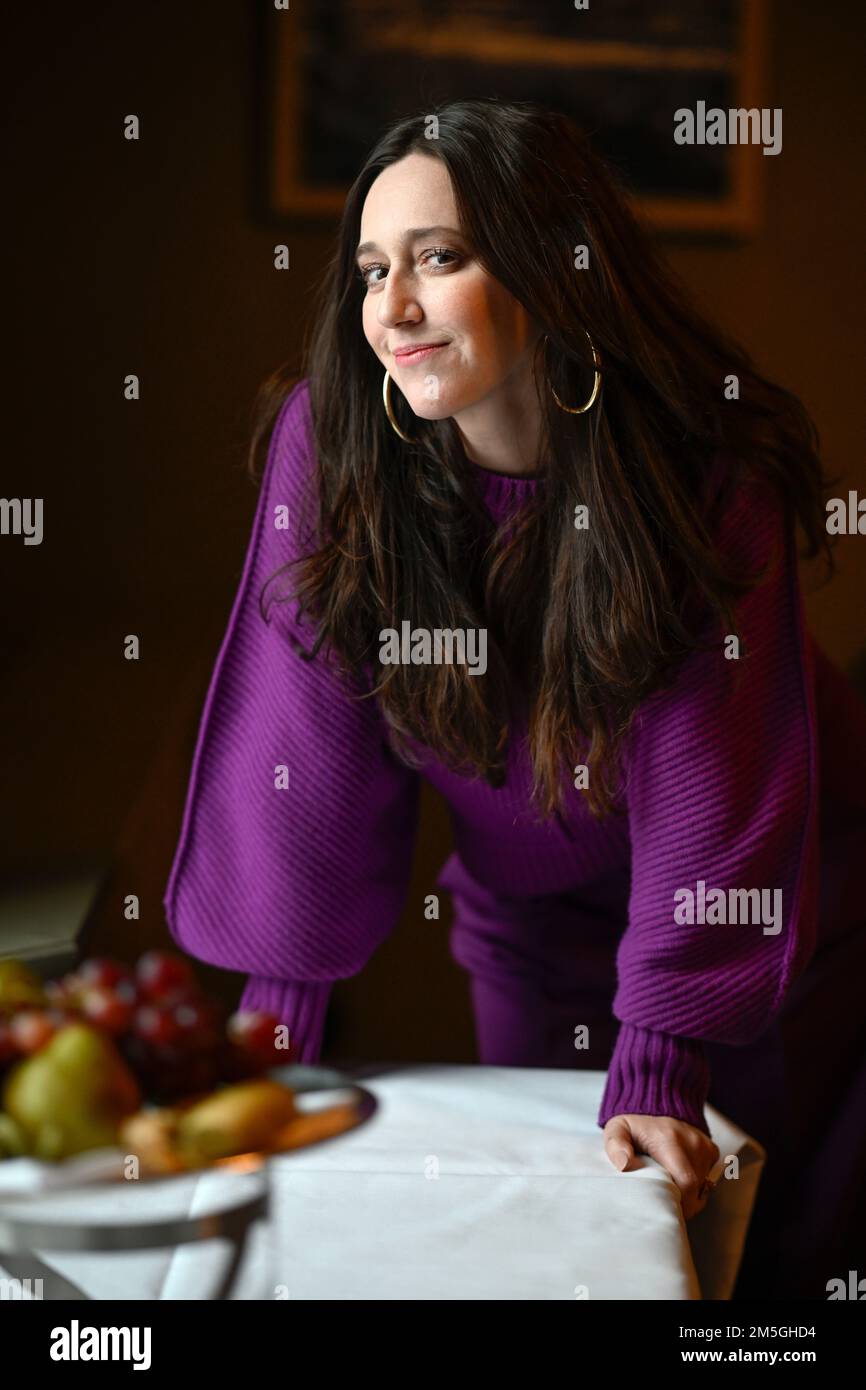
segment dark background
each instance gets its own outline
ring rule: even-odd
[[[243,561],[257,494],[243,472],[252,401],[260,381],[282,361],[297,362],[314,284],[328,251],[333,224],[269,219],[262,206],[263,135],[256,118],[261,68],[255,5],[234,1],[136,5],[116,3],[48,5],[6,16],[3,151],[7,200],[4,290],[8,308],[3,496],[45,498],[45,538],[41,547],[0,536],[0,763],[6,816],[0,844],[0,894],[16,877],[82,861],[104,865],[107,877],[88,920],[87,946],[130,959],[151,944],[169,944],[161,903],[178,835],[198,718]],[[841,0],[790,0],[772,10],[768,104],[784,108],[784,151],[766,160],[767,208],[760,234],[747,242],[667,242],[670,257],[710,314],[742,340],[765,373],[797,392],[818,421],[827,468],[866,495],[863,414],[863,231],[864,21],[859,8]],[[465,977],[447,954],[448,906],[438,924],[424,920],[423,903],[450,843],[446,809],[426,786],[412,882],[401,922],[361,975],[335,988],[325,1055],[382,1059],[473,1060],[472,1026]],[[818,575],[804,570],[810,625],[830,657],[856,673],[863,652],[866,539],[852,535],[837,545],[840,573],[830,586],[812,593]],[[202,967],[201,975],[232,1002],[243,977]],[[131,406],[121,398],[125,373],[141,376],[143,400]],[[143,120],[140,142],[122,139],[122,118],[133,111]],[[141,921],[125,921],[122,898],[133,891],[142,899]],[[291,271],[273,269],[273,245],[290,244]],[[126,633],[142,637],[141,660],[122,659]]]

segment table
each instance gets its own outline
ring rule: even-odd
[[[727,1299],[731,1296],[766,1154],[761,1146],[709,1105],[705,1113],[722,1158],[736,1157],[737,1177],[721,1178],[703,1213],[685,1224],[676,1186],[656,1161],[641,1155],[636,1170],[621,1174],[609,1163],[595,1119],[606,1077],[602,1072],[502,1067],[382,1064],[348,1071],[375,1095],[380,1107],[369,1123],[339,1139],[269,1160],[269,1216],[253,1225],[232,1287],[231,1298],[324,1300],[435,1299]],[[231,1253],[225,1240],[174,1248],[93,1254],[37,1251],[37,1256],[94,1300],[210,1299],[221,1285]],[[238,1196],[240,1184],[256,1182],[255,1176],[213,1171],[136,1191],[139,1215],[196,1216]],[[76,1213],[105,1221],[129,1194],[99,1190],[77,1197]]]

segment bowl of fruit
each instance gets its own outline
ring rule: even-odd
[[[372,1116],[377,1104],[370,1092],[330,1068],[297,1065],[286,1025],[267,1013],[237,1012],[226,1017],[223,1007],[200,988],[189,961],[173,951],[148,951],[132,966],[104,957],[87,959],[61,979],[44,981],[19,960],[0,960],[0,1195],[103,1180],[158,1179],[218,1166],[244,1170],[262,1164],[271,1155],[309,1146],[352,1130]]]

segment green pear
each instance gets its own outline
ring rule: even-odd
[[[0,1159],[21,1156],[26,1154],[27,1146],[25,1137],[16,1122],[8,1114],[0,1113]]]
[[[116,1144],[121,1120],[141,1107],[141,1093],[136,1079],[109,1036],[89,1024],[74,1022],[63,1027],[39,1051],[17,1063],[8,1075],[3,1090],[3,1106],[25,1135],[29,1152],[39,1158],[55,1161],[89,1149]]]

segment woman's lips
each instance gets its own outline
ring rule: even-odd
[[[399,365],[410,365],[424,360],[431,354],[448,345],[445,343],[422,345],[415,349],[395,351],[394,356]]]

